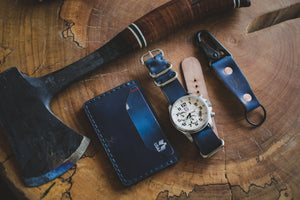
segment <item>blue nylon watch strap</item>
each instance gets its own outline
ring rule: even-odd
[[[176,77],[176,72],[175,72],[171,69],[167,71],[165,71],[169,68],[170,68],[170,64],[164,60],[162,53],[155,55],[154,57],[147,60],[145,62],[146,67],[150,70],[150,74],[154,79],[156,84],[159,85],[163,85],[160,87],[163,92],[171,105],[179,98],[187,94],[187,93],[180,83],[178,79]],[[164,83],[166,83],[171,80],[173,80],[167,84]],[[164,72],[166,73],[161,73]]]
[[[206,127],[205,129],[200,131],[199,133],[193,134],[192,135],[196,145],[199,147],[201,156],[205,157],[204,158],[208,157],[212,155],[216,152],[224,145],[224,141],[217,137],[216,135],[210,127]]]
[[[171,64],[165,61],[161,52],[155,56],[152,57],[144,62],[144,63],[149,70],[151,75],[154,79],[154,81],[161,89],[171,105],[178,99],[188,94],[177,78],[177,74],[171,68]],[[223,146],[224,142],[216,136],[212,129],[208,126],[203,130],[202,130],[197,133],[192,134],[193,139],[196,145],[200,150],[200,154],[204,157],[208,157],[215,153],[219,148]]]

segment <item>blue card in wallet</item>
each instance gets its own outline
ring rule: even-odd
[[[178,161],[178,154],[171,145],[164,134],[158,122],[156,114],[149,101],[146,97],[137,81],[130,81],[119,86],[88,101],[84,105],[85,111],[117,174],[124,185],[129,186]]]

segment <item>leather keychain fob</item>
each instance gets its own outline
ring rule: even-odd
[[[175,128],[185,135],[191,142],[195,142],[200,151],[200,155],[205,158],[211,156],[219,150],[224,144],[223,140],[217,137],[213,130],[212,116],[214,116],[210,102],[201,96],[187,93],[177,78],[177,72],[172,70],[172,65],[164,59],[162,50],[158,49],[155,49],[142,56],[141,61],[150,71],[150,76],[153,77],[155,84],[160,87],[169,102],[169,109],[171,121]],[[151,57],[144,62],[144,58],[149,56]],[[157,55],[153,56],[153,53],[158,53]]]
[[[204,30],[197,33],[197,44],[203,51],[208,59],[209,65],[215,71],[218,76],[223,82],[228,89],[234,94],[244,107],[245,111],[245,117],[248,123],[256,127],[264,123],[266,116],[266,111],[263,105],[259,103],[246,78],[238,66],[233,59],[232,55],[218,42],[216,38],[211,35],[208,31]],[[250,121],[248,117],[248,113],[260,107],[263,111],[263,115],[262,119],[258,123]]]

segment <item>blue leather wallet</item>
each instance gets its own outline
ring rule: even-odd
[[[130,81],[119,86],[86,102],[84,106],[85,111],[117,174],[123,185],[129,186],[178,161],[178,154],[171,145],[165,136],[158,122],[156,114],[149,101],[144,94],[141,87],[137,81]]]

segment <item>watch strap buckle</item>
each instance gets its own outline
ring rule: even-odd
[[[153,53],[155,52],[158,52],[158,54],[161,53],[163,57],[164,55],[164,54],[162,50],[157,48],[156,49],[152,49],[154,50],[149,51],[143,55],[141,57],[141,61],[142,65],[145,65],[145,57],[149,55],[151,58],[155,58],[154,57]]]

